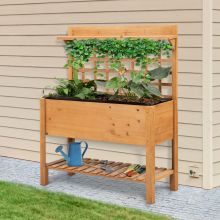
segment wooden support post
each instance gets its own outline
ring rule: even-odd
[[[177,81],[178,83],[177,76],[177,64],[178,56],[177,58],[178,47],[177,38],[176,38],[171,41],[174,50],[172,58],[172,96],[174,104],[173,113],[173,131],[172,150],[172,163],[173,175],[170,176],[170,189],[173,191],[177,191],[178,189],[178,111],[177,96],[178,98],[177,91]]]
[[[155,140],[154,117],[154,110],[155,109],[151,108],[146,113],[146,136],[147,134],[146,141],[146,200],[148,204],[152,204],[155,203]]]
[[[75,142],[75,138],[68,138],[68,144],[72,142]],[[68,174],[67,172],[68,176],[72,176],[76,174],[72,172],[68,172]]]
[[[48,184],[48,169],[46,163],[46,127],[46,120],[45,122],[46,116],[46,111],[45,113],[46,108],[46,104],[45,99],[42,98],[40,101],[40,184],[44,186]]]

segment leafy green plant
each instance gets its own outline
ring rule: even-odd
[[[91,80],[91,81],[84,82],[81,80],[74,80],[76,79],[71,80],[59,79],[58,81],[58,85],[54,87],[55,94],[50,94],[50,96],[56,95],[61,96],[77,98],[84,99],[90,99],[95,98],[96,86],[95,82]]]
[[[159,56],[162,50],[168,56],[172,49],[172,45],[168,41],[162,40],[155,40],[143,38],[126,38],[122,39],[110,38],[105,39],[90,39],[76,40],[67,41],[65,49],[69,58],[67,63],[64,67],[73,67],[74,76],[75,78],[80,68],[83,68],[90,58],[95,55],[100,58],[108,57],[110,62],[111,69],[116,69],[120,72],[126,71],[121,59],[125,58],[134,59],[136,65],[141,67],[141,71],[145,69],[147,64],[151,62],[154,58],[146,58],[148,55]]]
[[[114,92],[114,98],[122,94],[128,99],[155,98],[162,96],[160,92],[157,88],[150,84],[151,81],[167,77],[170,72],[170,68],[164,68],[160,67],[156,69],[146,72],[147,65],[153,62],[157,62],[158,57],[162,52],[169,56],[172,46],[168,41],[162,40],[155,40],[143,38],[126,38],[122,39],[110,38],[105,39],[85,39],[79,40],[75,39],[67,42],[65,47],[68,57],[68,61],[65,67],[73,67],[73,80],[60,80],[58,85],[54,89],[57,95],[85,99],[95,98],[96,94],[96,84],[100,83],[108,89],[112,89]],[[120,75],[114,78],[107,82],[103,80],[83,82],[84,81],[78,79],[78,73],[80,69],[85,67],[85,64],[95,55],[98,59],[94,68],[94,73],[97,77],[101,73],[98,73],[100,63],[103,62],[100,58],[108,57],[109,61],[109,68]],[[126,76],[127,70],[123,61],[123,59],[133,59],[135,64],[139,70],[130,71],[130,80]]]
[[[133,71],[130,74],[131,79],[129,81],[128,78],[123,74],[119,75],[121,76],[114,77],[110,80],[108,82],[104,82],[106,88],[109,89],[113,89],[114,93],[114,94],[113,98],[118,96],[121,93],[126,96],[127,99],[131,99],[150,98],[161,97],[161,94],[159,90],[154,86],[150,84],[150,82],[156,79],[161,79],[166,78],[169,74],[171,70],[171,68],[170,67],[166,68],[162,68],[160,67],[158,68],[150,71],[146,74],[142,71],[137,72]]]

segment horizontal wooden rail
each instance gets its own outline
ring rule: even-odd
[[[92,35],[87,36],[81,35],[75,35],[71,36],[58,36],[57,39],[59,40],[68,41],[76,39],[89,39],[98,38],[102,39],[111,38],[115,38],[119,39],[124,38],[145,38],[161,40],[165,39],[170,40],[176,39],[178,37],[175,35],[166,35],[162,36],[152,35],[143,35],[137,36],[121,35],[123,36],[115,35],[104,36],[96,35],[92,36]]]

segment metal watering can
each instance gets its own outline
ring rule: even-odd
[[[63,148],[63,146],[58,146],[55,151],[56,153],[60,153],[64,158],[67,162],[68,166],[79,166],[83,165],[83,157],[86,152],[88,148],[88,143],[84,141],[80,142],[75,142],[69,143],[68,154],[68,155],[62,150]],[[86,146],[82,154],[81,149],[81,144],[84,143],[85,143]]]

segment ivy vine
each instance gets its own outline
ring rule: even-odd
[[[110,38],[105,39],[76,39],[66,42],[65,49],[67,54],[69,58],[67,63],[64,67],[73,67],[74,74],[74,78],[77,78],[79,69],[84,67],[87,62],[89,62],[89,59],[95,55],[97,58],[101,58],[108,57],[110,62],[110,68],[115,70],[119,72],[123,72],[125,68],[121,59],[127,58],[135,60],[135,65],[141,67],[141,70],[145,69],[147,64],[151,62],[150,58],[146,59],[147,55],[151,55],[158,56],[163,50],[168,56],[172,49],[172,45],[168,41],[164,40],[157,40],[142,38],[126,38],[122,39]]]

